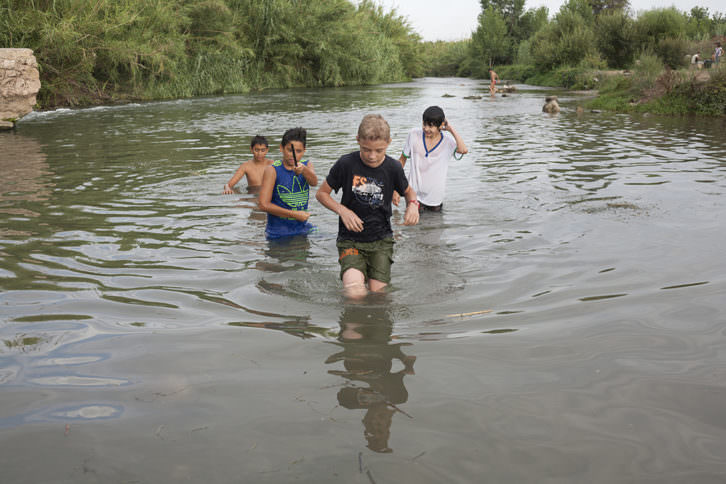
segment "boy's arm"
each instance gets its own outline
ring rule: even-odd
[[[264,172],[258,200],[258,205],[261,210],[270,214],[283,218],[291,218],[303,222],[308,220],[310,213],[306,211],[295,211],[283,208],[271,202],[273,192],[276,181],[276,172],[274,166],[268,166]]]
[[[401,163],[402,167],[406,167],[405,166],[407,159],[406,155],[402,153],[400,157],[399,158],[399,162]]]
[[[294,169],[294,171],[297,175],[302,174],[310,186],[317,186],[318,180],[312,162],[308,160],[307,164],[299,163]]]
[[[400,195],[394,190],[392,200],[392,202],[397,208],[400,202]],[[404,168],[407,160],[407,158],[403,152],[399,158],[399,161],[401,164]]]
[[[326,179],[316,193],[316,199],[325,207],[339,215],[345,227],[352,232],[361,232],[363,229],[363,222],[354,212],[332,198],[332,188],[328,183]]]
[[[234,193],[232,189],[243,177],[245,175],[246,167],[246,162],[238,168],[230,180],[224,185],[223,190],[223,194],[229,194]]]
[[[407,204],[406,211],[404,217],[404,225],[416,225],[419,220],[419,203],[417,200],[417,196],[415,192],[410,185],[409,185],[404,193],[404,196]]]
[[[462,155],[468,153],[468,149],[463,140],[454,127],[447,121],[446,121],[444,125],[444,129],[448,130],[454,138],[456,142],[456,152],[462,154]]]

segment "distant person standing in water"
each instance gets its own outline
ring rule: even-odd
[[[463,140],[451,123],[446,119],[443,109],[438,106],[430,106],[423,113],[423,123],[421,128],[415,128],[410,131],[399,160],[403,167],[410,162],[409,181],[417,195],[420,212],[425,210],[436,212],[442,211],[448,166],[449,161],[453,158],[455,153],[464,154],[468,153],[468,149]],[[398,205],[399,200],[394,193],[393,203]]]
[[[493,69],[489,68],[488,71],[490,78],[490,93],[493,97],[494,96],[496,92],[496,82],[500,80],[497,74]]]

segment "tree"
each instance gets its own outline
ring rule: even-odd
[[[507,25],[501,14],[494,7],[490,6],[479,15],[479,26],[472,36],[471,49],[475,67],[473,70],[475,74],[483,75],[487,68],[495,63],[508,61],[511,43],[507,34]]]
[[[596,42],[598,49],[610,67],[617,68],[623,68],[628,66],[632,61],[635,50],[635,42],[634,21],[627,13],[621,10],[617,10],[601,14],[597,19],[595,27],[596,38]]]
[[[499,33],[501,45],[507,45],[507,53],[498,61],[508,63],[514,61],[520,43],[528,39],[547,22],[548,11],[546,7],[541,7],[535,10],[524,10],[525,0],[480,0],[482,11],[479,17],[479,22],[486,32],[494,27],[490,15],[485,13],[491,9],[503,21],[506,28],[503,34]],[[482,26],[482,21],[491,23],[487,26]]]
[[[699,39],[704,37],[708,37],[712,30],[712,21],[709,17],[709,12],[708,8],[698,7],[693,7],[691,10],[687,20],[687,24],[688,36],[693,39]]]
[[[592,11],[582,7],[589,6],[586,0],[572,0],[567,4],[563,5],[555,18],[534,36],[530,48],[531,53],[534,57],[536,67],[544,71],[563,66],[575,66],[588,57],[594,57],[598,54],[595,45],[595,36],[591,22],[593,17]],[[587,20],[582,16],[587,15]]]
[[[518,28],[519,22],[524,10],[525,0],[480,0],[482,8],[482,13],[487,11],[490,7],[501,15],[507,26],[507,34],[511,36]]]
[[[621,12],[626,10],[629,5],[629,0],[590,0],[591,7],[594,15],[598,16],[603,13],[609,13],[619,11]]]

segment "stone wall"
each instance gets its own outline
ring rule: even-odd
[[[40,88],[39,73],[36,60],[31,49],[20,49],[0,48],[0,130],[13,128],[16,121],[31,112],[36,102],[36,96]]]

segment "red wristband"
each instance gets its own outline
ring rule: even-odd
[[[417,200],[411,200],[413,201],[408,201],[408,205],[413,204],[417,205],[415,206],[420,206],[420,202]]]

